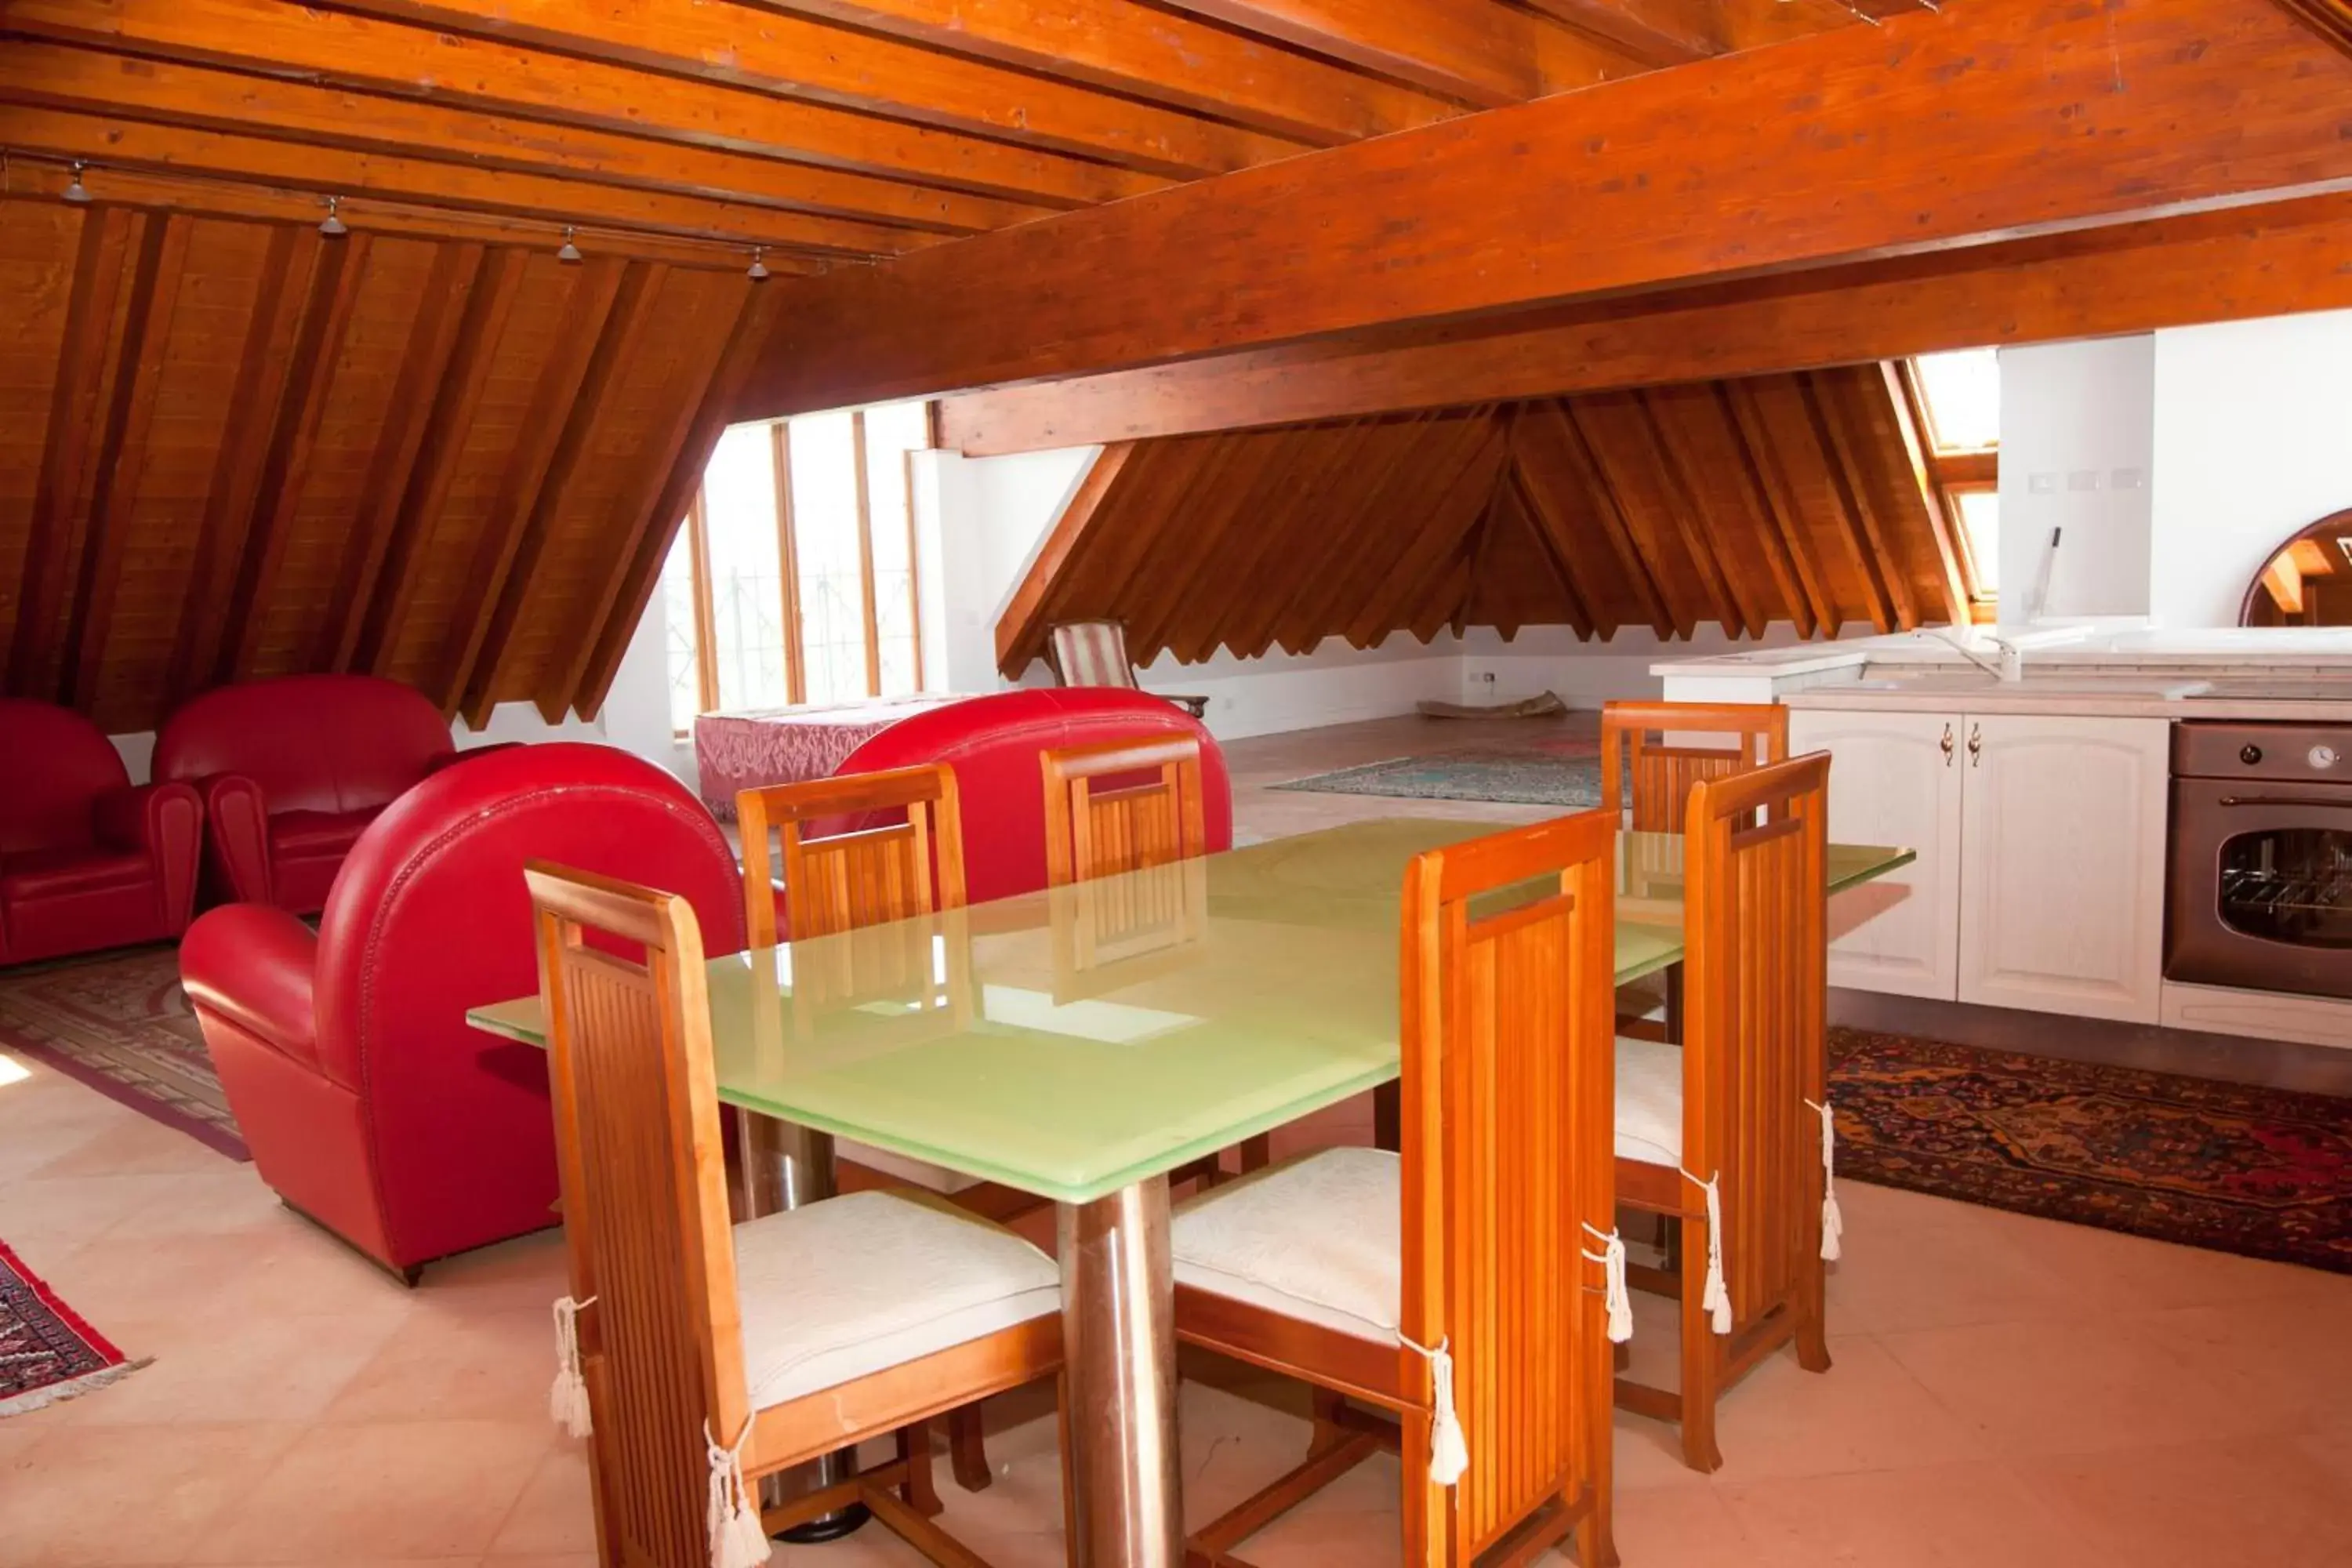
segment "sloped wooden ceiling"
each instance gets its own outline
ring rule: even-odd
[[[717,429],[791,282],[1530,99],[1859,23],[1903,0],[0,0],[0,684],[136,729],[212,682],[291,671],[368,669],[413,681],[454,712],[528,699],[550,716],[597,707]]]
[[[1307,651],[1329,636],[1366,647],[1401,632],[1427,641],[1447,627],[1566,625],[1588,639],[1635,626],[1683,638],[1705,623],[1748,637],[1782,620],[1810,637],[1864,623],[1882,632],[1967,619],[1968,592],[1947,519],[1929,495],[1903,393],[1891,366],[1868,366],[1280,428],[1154,439],[1108,447],[1050,536],[997,629],[1000,664],[1010,678],[1044,655],[1054,623],[1102,616],[1123,621],[1134,658]]]

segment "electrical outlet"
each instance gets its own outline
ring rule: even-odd
[[[1488,685],[1494,684],[1496,680],[1496,674],[1490,670],[1477,672],[1476,679],[1482,683]]]

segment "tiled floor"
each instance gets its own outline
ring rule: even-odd
[[[1777,1357],[1727,1398],[1720,1433],[1727,1466],[1712,1479],[1682,1469],[1655,1423],[1619,1419],[1618,1542],[1627,1568],[2147,1568],[2352,1564],[2352,1279],[2169,1247],[1847,1183],[1847,1258],[1832,1270],[1832,1372],[1816,1378]],[[277,1205],[252,1173],[68,1081],[0,1056],[0,1235],[106,1331],[154,1365],[88,1398],[0,1422],[0,1566],[84,1564],[587,1564],[593,1540],[580,1453],[543,1416],[561,1258],[550,1237],[512,1244],[436,1268],[410,1293]],[[996,1485],[965,1495],[940,1471],[949,1526],[1003,1568],[1061,1563],[1051,1409],[1033,1394],[992,1408]],[[1263,1384],[1211,1370],[1185,1389],[1183,1475],[1194,1518],[1222,1510],[1294,1460],[1305,1427]],[[1474,728],[1398,721],[1235,745],[1231,752],[1242,827],[1266,837],[1396,807],[1350,797],[1267,794],[1263,784],[1307,772],[1480,738]],[[1251,1544],[1264,1568],[1394,1562],[1395,1466],[1369,1464]],[[877,1528],[842,1543],[779,1553],[793,1568],[874,1568],[919,1561]],[[1647,1301],[1636,1346],[1663,1351],[1671,1334]]]

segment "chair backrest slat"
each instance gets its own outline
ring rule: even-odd
[[[747,930],[751,946],[773,946],[779,936],[770,842],[772,832],[781,844],[781,865],[793,938],[806,939],[961,906],[965,901],[961,814],[955,774],[950,765],[935,763],[865,774],[852,774],[743,791],[736,797],[744,865]],[[905,811],[905,822],[816,837],[807,836],[812,824],[890,809]]]
[[[1194,737],[1160,735],[1115,739],[1041,752],[1049,886],[1058,886],[1166,864],[1205,854],[1206,832],[1199,742]]]
[[[1720,1172],[1727,1279],[1738,1321],[1753,1321],[1794,1297],[1803,1270],[1817,1270],[1822,1174],[1818,1115],[1805,1102],[1825,1103],[1825,1033],[1827,754],[1818,752],[1743,774],[1698,783],[1691,792],[1685,827],[1685,1162],[1700,1178]]]
[[[1624,826],[1636,832],[1678,832],[1691,785],[1786,760],[1788,753],[1787,709],[1778,704],[1727,704],[1658,702],[1608,702],[1602,708],[1601,809],[1626,816]]]
[[[539,862],[525,870],[535,912],[573,1300],[592,1303],[578,1319],[593,1418],[592,1458],[611,1560],[685,1563],[707,1560],[704,1426],[731,1442],[749,1415],[699,929],[685,899]],[[642,950],[642,959],[615,954],[614,948]]]
[[[1614,821],[1593,810],[1421,855],[1406,874],[1403,926],[1403,1332],[1425,1346],[1447,1340],[1454,1361],[1454,1399],[1472,1459],[1450,1497],[1433,1489],[1427,1517],[1452,1533],[1446,1562],[1469,1563],[1551,1498],[1573,1501],[1608,1484],[1612,1366],[1600,1268],[1581,1262],[1582,1225],[1612,1229],[1613,1203]],[[1499,913],[1481,910],[1507,889],[1525,890]]]

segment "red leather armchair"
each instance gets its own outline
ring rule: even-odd
[[[668,773],[606,746],[559,743],[505,750],[431,777],[394,802],[359,838],[336,878],[317,934],[281,909],[240,903],[198,917],[181,947],[182,975],[232,1110],[262,1175],[285,1201],[394,1270],[553,1225],[558,1182],[543,1057],[535,1048],[499,1041],[466,1025],[467,1008],[532,993],[538,986],[533,932],[521,867],[534,858],[650,884],[688,897],[714,955],[741,948],[740,886],[732,850],[705,808]]]
[[[1108,687],[1007,690],[916,713],[866,741],[835,769],[836,776],[945,761],[956,773],[962,816],[967,898],[975,903],[1041,889],[1046,885],[1043,786],[1038,753],[1045,749],[1127,735],[1176,733],[1195,735],[1201,742],[1208,850],[1213,853],[1232,847],[1231,790],[1221,751],[1202,723],[1167,701],[1147,693]]]
[[[191,700],[169,716],[157,737],[153,776],[189,783],[202,795],[208,826],[208,876],[215,895],[243,902],[271,903],[297,914],[320,910],[344,857],[375,816],[394,799],[457,757],[448,724],[431,702],[408,686],[372,676],[328,675],[282,678],[220,688]]]
[[[0,698],[0,963],[24,963],[87,951],[176,937],[188,924],[195,887],[203,821],[198,798],[187,785],[172,784],[133,788],[120,754],[94,723],[69,710],[31,700]]]

